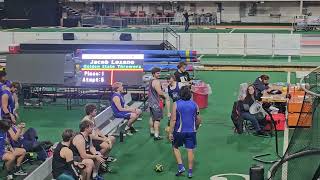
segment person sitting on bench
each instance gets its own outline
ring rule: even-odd
[[[7,132],[10,128],[11,120],[9,120],[3,119],[5,120],[0,120],[0,156],[1,160],[5,162],[5,166],[8,173],[7,179],[13,179],[13,175],[20,176],[24,176],[28,174],[23,170],[21,166],[23,161],[26,154],[26,153],[25,149],[21,148],[12,148],[7,137]]]
[[[250,107],[257,99],[255,92],[255,89],[253,85],[249,85],[247,89],[247,94],[244,100],[240,101],[240,113],[242,118],[246,120],[249,120],[252,124],[253,125],[257,135],[266,135],[260,126],[258,118],[257,119],[256,115],[250,113],[249,111]]]
[[[72,129],[65,129],[62,134],[62,142],[59,142],[55,149],[54,148],[52,163],[52,173],[53,177],[57,180],[66,180],[64,179],[73,180],[80,180],[79,169],[83,169],[86,168],[84,164],[74,161],[73,157],[73,153],[69,148],[72,139],[74,135],[74,133]]]
[[[99,150],[102,155],[108,155],[111,150],[113,145],[115,142],[115,137],[113,136],[103,135],[96,125],[91,136],[93,145],[96,149],[98,152]],[[82,121],[87,120],[92,121],[94,124],[95,126],[95,117],[97,114],[97,107],[93,104],[87,104],[85,107],[86,116],[82,119]],[[116,159],[110,156],[107,158],[107,162],[114,162],[118,159]]]
[[[125,128],[125,133],[128,135],[133,135],[131,134],[137,132],[137,130],[132,126],[134,122],[138,119],[142,112],[140,109],[125,107],[125,102],[123,94],[122,96],[123,90],[123,86],[121,82],[115,82],[112,86],[112,88],[114,92],[111,99],[112,99],[111,106],[115,118],[123,118],[128,120],[128,122]]]
[[[104,164],[105,162],[100,152],[96,151],[96,150],[93,145],[90,136],[91,135],[94,128],[94,125],[92,121],[88,121],[86,120],[81,122],[79,126],[80,130],[80,133],[76,135],[73,139],[71,144],[70,145],[70,149],[72,150],[74,157],[74,159],[80,162],[81,161],[86,167],[86,169],[82,172],[84,173],[83,178],[85,180],[91,180],[93,177],[93,180],[100,180],[104,178],[98,175],[98,170],[101,164]]]

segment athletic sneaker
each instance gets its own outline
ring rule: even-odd
[[[139,131],[140,130],[135,129],[134,127],[130,127],[130,129],[128,129],[132,132],[130,133],[135,133]]]
[[[258,131],[252,134],[256,135],[254,136],[268,137],[269,135],[263,131]]]
[[[25,176],[28,174],[20,167],[18,167],[14,173],[15,176]]]
[[[180,168],[176,174],[176,176],[180,176],[184,171],[185,173],[185,168],[183,166],[181,169]]]
[[[117,160],[117,159],[111,156],[108,156],[105,160],[108,162],[116,162]]]
[[[188,177],[189,179],[192,178],[192,169],[189,169],[188,173]]]
[[[136,120],[138,121],[142,121],[142,118],[140,117]]]
[[[12,174],[8,174],[7,176],[7,180],[13,180],[13,175]]]
[[[156,141],[164,139],[160,136],[156,137],[154,137],[155,142]]]
[[[97,175],[97,176],[92,179],[94,180],[103,180],[105,179],[101,176]]]
[[[111,173],[112,172],[112,168],[107,164],[106,163],[102,163],[100,166],[99,170],[99,174],[102,173]]]
[[[134,134],[130,131],[130,129],[126,130],[125,129],[125,134],[131,136]]]

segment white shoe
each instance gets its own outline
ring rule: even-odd
[[[7,180],[13,180],[13,175],[11,174],[9,175],[7,175]]]
[[[130,130],[126,130],[125,133],[126,135],[131,136],[133,135]]]

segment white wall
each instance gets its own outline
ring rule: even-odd
[[[308,12],[312,12],[312,16],[320,16],[320,4],[317,6],[311,6],[307,8],[308,10]]]
[[[241,18],[242,23],[243,22],[251,22],[270,23],[268,22],[275,23],[288,23],[292,22],[293,17],[300,14],[300,6],[298,2],[265,2],[265,3],[257,5],[257,14],[254,16],[248,16],[249,11],[251,7],[250,4],[252,3],[248,3],[246,8],[245,13],[246,16]],[[271,17],[270,14],[281,14],[280,18],[275,17]]]
[[[212,13],[216,13],[217,11],[217,6],[215,2],[198,2],[200,3],[196,3],[196,13],[200,14],[202,13],[202,9],[204,9],[204,12],[207,13],[207,12]]]
[[[223,2],[222,5],[223,10],[221,16],[221,21],[224,22],[240,21],[240,2]]]
[[[198,51],[198,54],[225,54],[248,55],[271,55],[275,54],[284,55],[300,55],[300,42],[301,36],[297,34],[274,34],[276,35],[268,34],[248,34],[236,33],[232,34],[216,33],[181,33],[180,45],[182,50],[194,50]],[[0,32],[0,42],[2,42],[0,46],[0,52],[7,52],[10,44],[17,43],[21,43],[39,39],[62,39],[62,32],[40,32],[36,33],[26,32]],[[119,41],[120,32],[97,32],[93,33],[81,32],[74,32],[77,39],[82,40],[112,40]],[[131,33],[134,40],[162,40],[162,33]],[[168,41],[177,47],[176,40],[168,35]]]

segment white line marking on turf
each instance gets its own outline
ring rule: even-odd
[[[4,32],[16,30],[21,28],[12,28],[10,29],[1,30]]]
[[[64,28],[66,29],[61,29],[60,32],[63,32],[74,28]]]
[[[232,32],[236,30],[234,27],[229,33],[231,34]]]
[[[284,139],[283,148],[283,155],[286,151],[288,146],[289,136],[289,127],[288,129],[287,125],[285,121]],[[286,163],[283,163],[282,168],[282,180],[287,180],[288,170],[288,162],[284,162]],[[287,83],[290,84],[291,80],[291,72],[288,72],[287,77]],[[291,61],[291,56],[288,56],[288,63],[292,62]],[[288,113],[286,110],[286,117],[288,117]]]
[[[201,55],[198,59],[200,62],[203,56],[204,58],[204,55]]]

